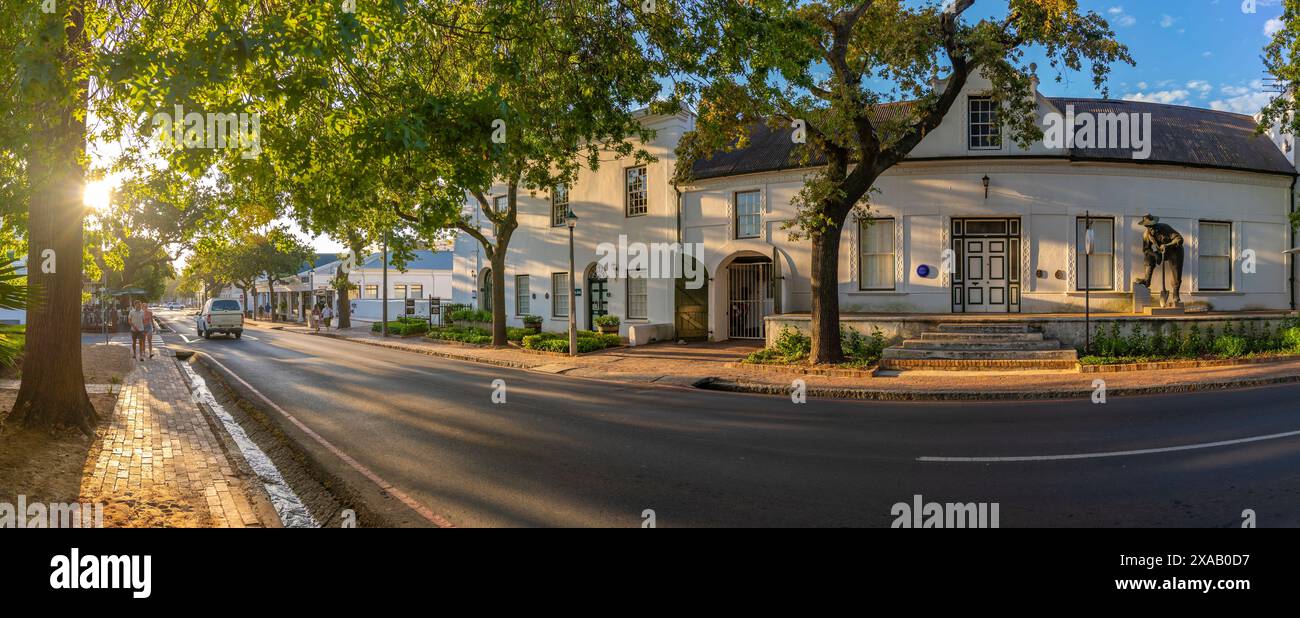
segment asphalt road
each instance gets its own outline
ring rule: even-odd
[[[914,501],[998,503],[1001,527],[1136,526],[1236,527],[1251,508],[1260,527],[1300,525],[1300,385],[1157,397],[1109,398],[1107,402],[878,403],[812,399],[796,405],[787,398],[621,385],[460,362],[283,331],[249,329],[243,340],[217,339],[186,344],[212,356],[343,451],[456,526],[640,526],[645,509],[654,509],[657,526],[890,526],[892,505]],[[191,317],[161,312],[177,331],[195,340]],[[505,382],[506,403],[492,403],[495,379]],[[953,461],[934,458],[991,458],[995,460]]]

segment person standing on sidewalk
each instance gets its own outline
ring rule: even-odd
[[[309,318],[309,327],[315,332],[320,332],[320,322],[322,315],[320,305],[316,303],[312,308]]]
[[[153,338],[155,326],[154,315],[151,308],[148,303],[142,301],[141,306],[144,316],[145,345],[147,349],[147,358],[153,358],[155,355],[153,347]]]
[[[144,362],[144,313],[140,307],[141,303],[138,301],[133,301],[132,308],[128,313],[128,323],[131,331],[132,349],[133,358]]]
[[[329,331],[333,315],[333,311],[330,304],[327,302],[322,311],[321,316],[325,330]]]

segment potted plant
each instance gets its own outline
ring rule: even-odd
[[[594,322],[602,334],[618,334],[621,322],[619,317],[615,315],[603,315],[595,318]]]
[[[535,315],[526,315],[521,318],[525,327],[536,333],[540,333],[542,325],[542,317]]]

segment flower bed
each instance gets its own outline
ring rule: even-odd
[[[522,340],[522,348],[529,350],[569,354],[569,342],[567,333],[542,333],[525,336]],[[577,353],[588,353],[622,345],[622,339],[617,335],[603,334],[590,331],[578,330],[577,347]]]
[[[427,320],[412,318],[399,318],[398,320],[388,322],[388,332],[400,336],[414,336],[424,334],[430,329]],[[371,328],[372,332],[379,333],[383,331],[383,324],[379,322],[375,322]]]
[[[432,339],[478,345],[489,345],[492,340],[492,334],[490,330],[485,328],[470,326],[453,325],[451,326],[439,327],[429,330],[426,336]],[[532,333],[530,329],[509,327],[507,331],[507,341],[518,342]]]
[[[1300,320],[1288,319],[1275,329],[1252,322],[1241,324],[1227,323],[1219,333],[1211,326],[1202,331],[1196,323],[1186,330],[1181,330],[1177,324],[1166,330],[1159,324],[1149,332],[1144,331],[1141,322],[1135,323],[1127,333],[1122,332],[1118,322],[1112,323],[1109,330],[1098,325],[1089,353],[1080,350],[1080,365],[1125,365],[1159,363],[1173,361],[1204,361],[1263,358],[1282,358],[1300,354]]]
[[[774,365],[789,365],[806,364],[812,346],[810,337],[790,327],[783,327],[773,346],[752,353],[742,361],[749,364]],[[887,343],[881,331],[877,329],[869,336],[852,329],[841,329],[841,344],[847,361],[840,366],[852,369],[859,369],[872,366],[877,364]]]

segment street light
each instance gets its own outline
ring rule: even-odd
[[[569,288],[568,292],[569,300],[568,314],[569,320],[569,353],[572,357],[577,355],[577,337],[575,293],[576,282],[575,284],[574,232],[578,219],[570,207],[565,215],[565,221],[569,230]]]

